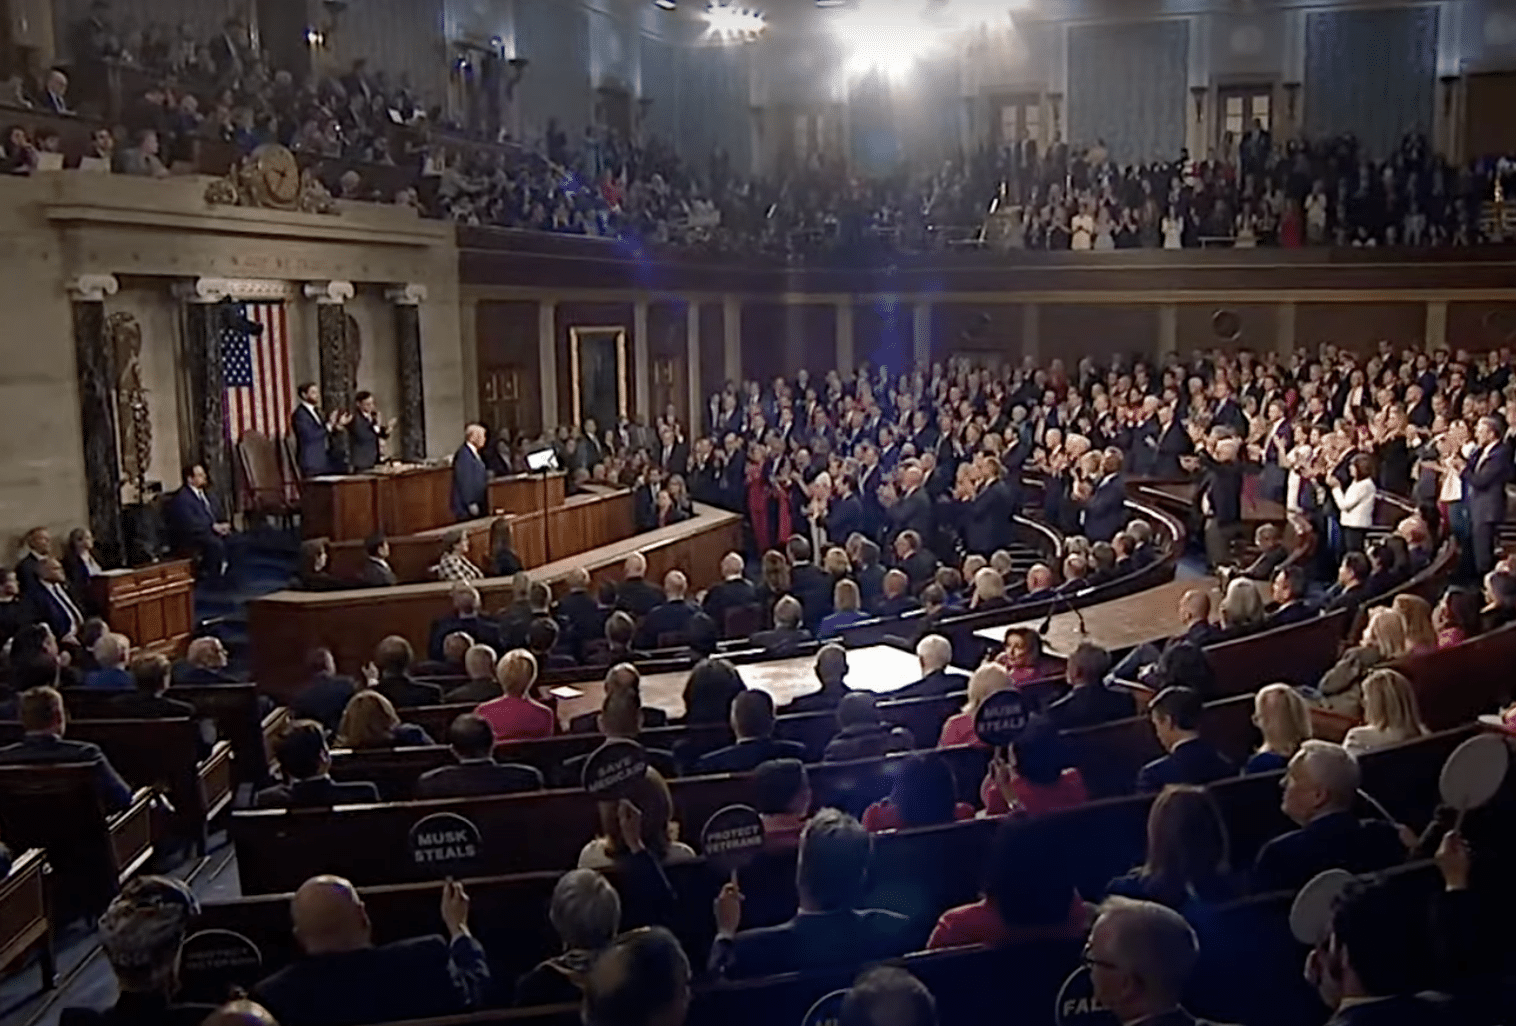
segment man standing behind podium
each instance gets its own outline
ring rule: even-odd
[[[489,474],[481,454],[487,438],[486,428],[478,424],[470,424],[466,429],[464,443],[455,454],[453,461],[453,479],[451,495],[451,510],[456,520],[460,522],[483,516],[487,513],[487,497]]]
[[[379,414],[373,393],[366,391],[359,391],[355,398],[357,413],[348,425],[349,449],[352,470],[356,473],[368,472],[380,462],[382,442],[389,438],[395,421],[384,422]]]
[[[347,425],[353,417],[341,411],[334,411],[324,418],[320,409],[320,388],[315,382],[305,382],[300,385],[297,391],[300,401],[292,415],[292,426],[297,444],[297,459],[301,475],[305,477],[314,477],[334,472],[330,450],[331,432]]]

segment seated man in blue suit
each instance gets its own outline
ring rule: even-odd
[[[29,689],[19,698],[19,717],[25,733],[23,740],[0,749],[0,765],[24,765],[85,764],[92,766],[102,807],[108,812],[120,811],[130,804],[132,792],[96,744],[64,739],[67,720],[62,694],[53,687],[42,686]]]
[[[226,539],[232,532],[231,524],[226,520],[220,501],[209,489],[208,476],[204,465],[194,464],[185,468],[182,477],[182,486],[169,501],[166,518],[171,544],[177,549],[195,554],[198,558],[201,578],[215,582],[223,578],[228,568]]]
[[[466,429],[464,442],[456,452],[453,461],[453,475],[451,497],[451,510],[457,521],[464,521],[488,515],[488,489],[489,473],[483,459],[483,449],[488,438],[485,427],[471,423]]]
[[[28,623],[45,623],[50,629],[54,638],[60,640],[74,640],[84,621],[83,609],[67,587],[65,573],[59,560],[50,556],[40,560],[40,568],[32,592],[23,602],[22,613]]]
[[[1148,714],[1158,740],[1168,754],[1145,765],[1138,774],[1137,787],[1138,792],[1155,792],[1170,784],[1202,785],[1237,774],[1237,768],[1198,735],[1198,723],[1204,706],[1199,692],[1185,687],[1168,687],[1158,693],[1149,705]]]

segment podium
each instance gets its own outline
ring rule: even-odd
[[[181,652],[191,636],[194,622],[194,580],[192,562],[187,559],[174,559],[139,567],[105,571],[89,580],[90,596],[114,630],[127,635],[137,647],[175,657]]]
[[[417,534],[453,523],[450,507],[452,477],[451,466],[422,466],[354,475],[326,476],[308,479],[302,485],[302,533],[305,538],[325,538],[332,542],[360,541],[379,531],[391,536]]]

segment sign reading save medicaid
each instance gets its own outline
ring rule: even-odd
[[[1016,690],[1005,690],[991,695],[982,702],[975,714],[975,732],[980,741],[992,747],[1003,747],[1015,741],[1026,728],[1028,716],[1022,696]]]
[[[472,821],[455,813],[436,813],[420,820],[412,826],[409,836],[409,850],[415,866],[436,870],[438,875],[455,875],[469,868],[481,856],[483,849],[480,831]]]
[[[587,757],[583,770],[582,785],[584,790],[602,799],[624,798],[631,787],[645,776],[648,763],[645,751],[637,742],[625,739],[612,739],[607,741]]]

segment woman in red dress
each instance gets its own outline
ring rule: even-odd
[[[768,485],[765,460],[765,449],[756,442],[749,445],[745,473],[745,504],[757,550],[760,554],[774,547],[773,534],[769,524],[768,509]]]

